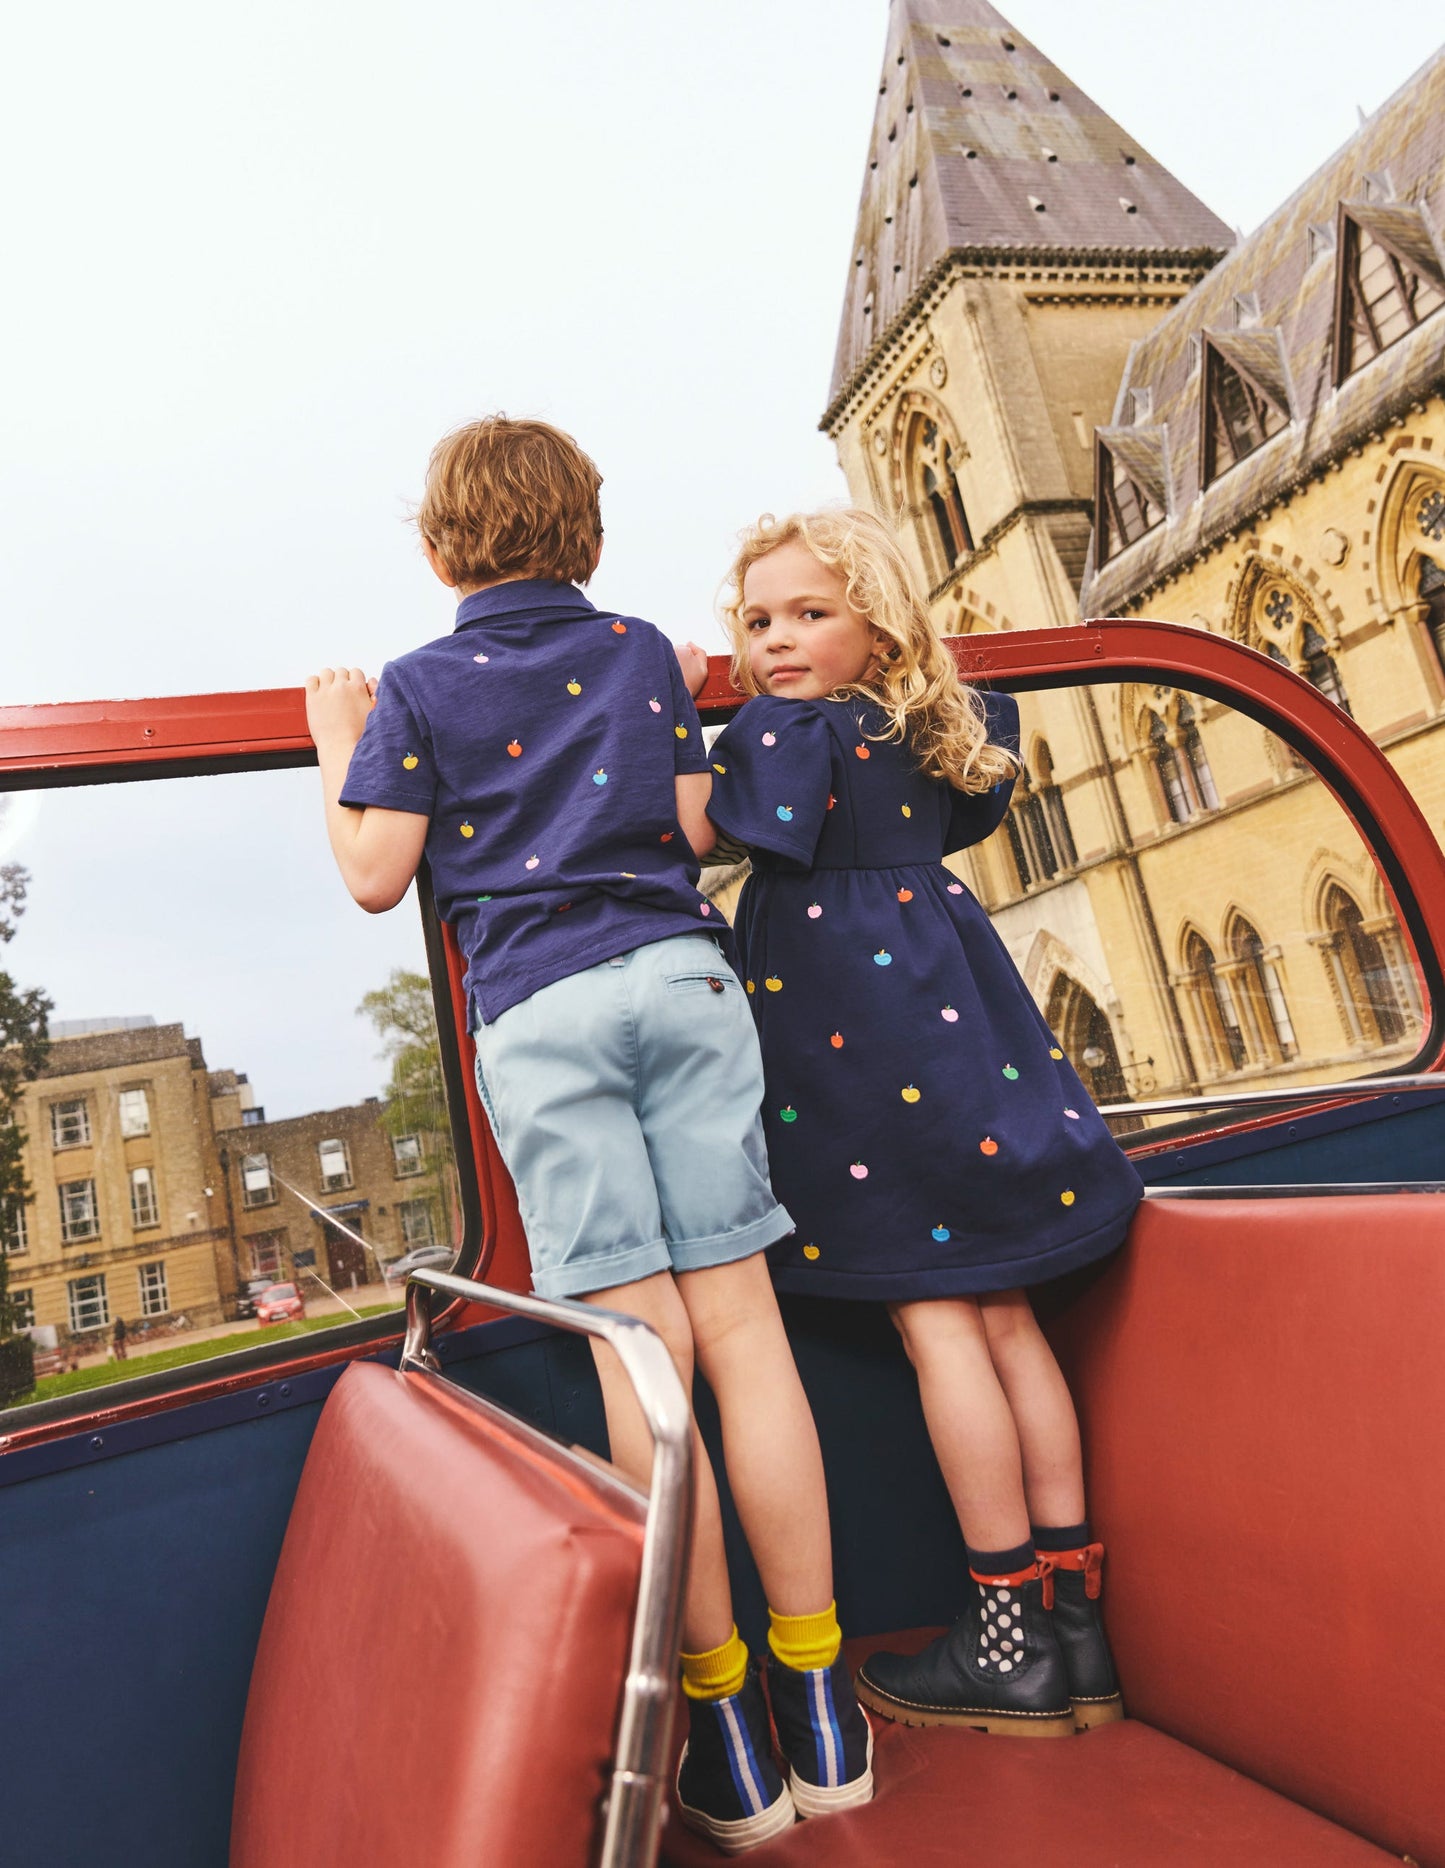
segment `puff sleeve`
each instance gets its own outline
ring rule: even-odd
[[[430,734],[410,701],[402,678],[392,663],[383,668],[374,705],[352,756],[340,799],[343,805],[363,808],[371,806],[432,817],[435,810],[438,780]]]
[[[985,792],[969,793],[955,790],[952,795],[950,819],[945,838],[945,855],[984,841],[1006,817],[1014,786],[1012,775]],[[989,741],[1017,755],[1019,744],[1019,711],[1013,697],[996,691],[982,694],[987,720]]]
[[[820,713],[808,704],[765,696],[747,702],[712,747],[713,788],[707,813],[720,831],[754,851],[766,851],[806,867],[811,865],[828,807],[832,762],[830,730]]]

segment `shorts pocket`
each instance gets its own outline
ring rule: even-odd
[[[728,966],[720,959],[714,971],[691,971],[665,976],[665,984],[669,993],[680,994],[703,994],[720,997],[729,991],[740,991],[739,982]]]

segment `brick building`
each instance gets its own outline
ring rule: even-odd
[[[317,1278],[339,1292],[377,1279],[381,1266],[416,1246],[450,1237],[434,1136],[392,1136],[383,1122],[383,1103],[372,1097],[357,1105],[275,1121],[261,1120],[219,1130],[216,1138],[242,1278],[296,1279],[304,1296]],[[365,1249],[324,1217],[327,1212],[366,1241]]]
[[[129,1326],[181,1315],[200,1328],[237,1317],[237,1297],[250,1279],[296,1280],[303,1296],[375,1282],[383,1265],[413,1247],[450,1238],[454,1203],[449,1148],[439,1132],[392,1137],[381,1100],[269,1122],[243,1072],[207,1069],[200,1039],[186,1037],[182,1025],[135,1020],[59,1023],[43,1074],[24,1089],[19,1115],[30,1198],[0,1218],[0,1248],[8,1254],[11,1291],[27,1324],[53,1327],[60,1340],[103,1341],[120,1318]],[[325,1219],[328,1212],[367,1242],[365,1250]]]
[[[130,1323],[183,1312],[196,1326],[221,1321],[235,1282],[226,1278],[232,1258],[211,1115],[211,1090],[199,1040],[186,1038],[180,1024],[87,1030],[53,1039],[46,1068],[24,1091],[18,1118],[26,1137],[24,1165],[32,1196],[9,1215],[6,1236],[11,1289],[29,1323],[55,1326],[59,1334],[84,1337],[109,1330],[120,1317]]]

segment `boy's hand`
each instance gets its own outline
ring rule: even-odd
[[[674,646],[688,691],[695,700],[707,681],[709,670],[707,651],[695,643],[691,641]]]
[[[342,668],[334,670],[329,667],[306,679],[306,713],[308,729],[319,749],[322,745],[354,747],[361,737],[367,718],[375,703],[376,681],[368,679],[361,669]]]

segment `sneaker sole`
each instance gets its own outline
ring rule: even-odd
[[[793,1825],[796,1813],[789,1789],[785,1784],[778,1799],[766,1809],[753,1816],[732,1820],[718,1819],[683,1803],[675,1778],[674,1793],[678,1815],[683,1824],[706,1837],[724,1854],[738,1854],[754,1848],[780,1834]],[[679,1775],[688,1751],[685,1745],[678,1766]]]
[[[997,1735],[1043,1738],[1074,1736],[1076,1727],[1074,1711],[1055,1713],[1013,1713],[928,1706],[896,1699],[880,1690],[860,1674],[855,1682],[855,1690],[861,1703],[892,1721],[914,1727],[957,1726]]]
[[[1094,1728],[1121,1720],[1125,1717],[1122,1696],[1117,1693],[1104,1699],[1072,1701],[1075,1731],[1082,1733]]]
[[[804,1818],[827,1815],[858,1807],[870,1801],[875,1793],[872,1771],[873,1737],[871,1725],[869,1729],[865,1771],[862,1775],[836,1787],[817,1786],[802,1778],[790,1767],[789,1786],[798,1815]]]

